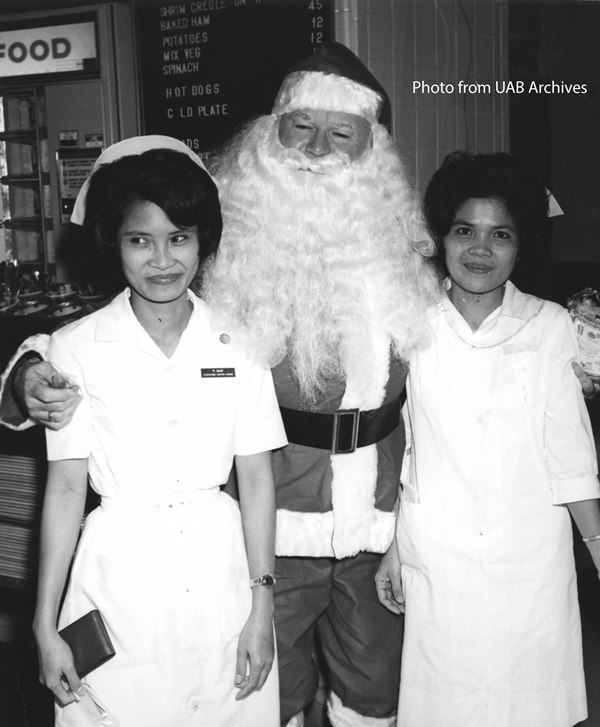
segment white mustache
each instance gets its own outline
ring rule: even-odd
[[[284,163],[300,171],[308,171],[320,174],[329,174],[334,173],[350,165],[352,160],[348,154],[337,150],[320,157],[312,157],[297,149],[293,148],[286,148],[284,154]]]

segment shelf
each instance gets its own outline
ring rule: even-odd
[[[48,154],[47,127],[44,92],[42,87],[27,86],[22,88],[6,89],[0,84],[0,112],[1,118],[0,134],[0,260],[9,253],[23,264],[30,264],[48,271],[52,266],[53,232],[50,164]]]
[[[5,185],[32,184],[39,184],[39,178],[37,174],[34,175],[29,174],[25,175],[8,175],[0,177],[0,182]]]
[[[31,143],[32,145],[37,143],[38,135],[42,138],[45,136],[45,131],[41,127],[36,133],[36,129],[20,129],[6,130],[0,133],[0,141],[10,142]]]
[[[33,230],[52,229],[52,219],[47,219],[43,220],[39,217],[25,218],[10,218],[0,221],[0,228],[9,229],[22,229]]]
[[[31,173],[33,174],[17,175],[13,174],[0,177],[0,183],[4,185],[28,185],[33,184],[38,185],[41,177],[36,173]],[[41,175],[42,184],[50,184],[50,176],[48,172],[42,172]]]

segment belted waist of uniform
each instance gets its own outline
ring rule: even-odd
[[[184,506],[193,505],[205,500],[209,497],[214,497],[220,495],[221,491],[218,487],[201,489],[169,493],[153,498],[147,499],[141,494],[138,499],[127,499],[118,497],[102,496],[100,505],[103,510],[131,510],[139,512],[146,512],[156,510],[167,510]]]
[[[404,392],[398,397],[376,409],[364,411],[357,409],[340,409],[332,413],[318,413],[280,407],[288,442],[310,447],[329,450],[334,454],[342,454],[354,452],[358,448],[374,444],[385,438],[398,426],[400,419],[400,412],[404,397]]]

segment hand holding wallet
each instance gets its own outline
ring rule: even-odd
[[[80,679],[85,676],[115,655],[115,651],[99,611],[97,609],[91,611],[59,631],[59,635],[67,642],[73,654],[75,669]]]

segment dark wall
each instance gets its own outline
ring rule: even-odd
[[[585,85],[587,93],[557,92],[542,94],[510,94],[510,145],[512,153],[527,160],[541,173],[565,213],[553,221],[554,229],[546,267],[545,277],[550,270],[554,295],[562,297],[569,291],[585,285],[600,286],[600,56],[597,49],[600,36],[600,3],[569,0],[540,2],[515,0],[509,5],[509,58],[511,79],[549,83]]]

